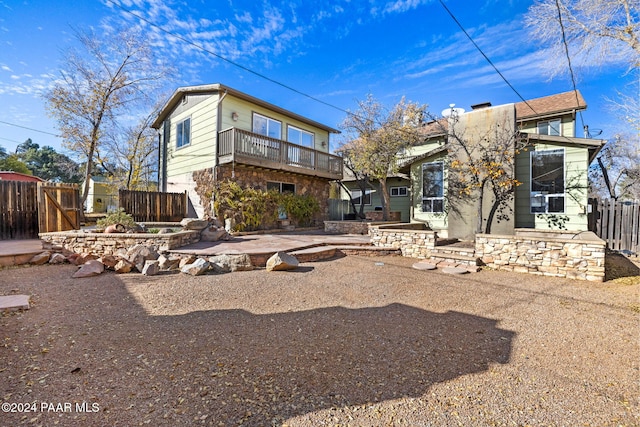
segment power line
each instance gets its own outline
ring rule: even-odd
[[[171,31],[165,29],[159,25],[125,8],[119,4],[112,0],[108,0],[106,1],[125,12],[143,21],[151,26],[196,48],[212,55],[219,59],[243,70],[275,84],[300,95],[349,115],[354,114],[349,111],[301,91],[265,75],[227,58],[200,45],[186,38]]]
[[[444,3],[443,0],[439,0],[440,3],[454,21],[466,36],[487,61],[494,69],[503,80],[520,99],[536,114],[538,114],[528,102],[515,88],[506,78],[495,65],[491,60],[483,51],[468,33],[462,25],[455,16]]]
[[[0,120],[0,123],[5,124],[11,126],[17,127],[32,131],[49,135],[61,138],[61,136],[53,133],[36,129],[16,124],[3,121]]]
[[[555,1],[558,12],[558,18],[561,29],[562,39],[563,44],[568,63],[571,79],[578,108],[580,105],[575,76],[573,70],[569,50],[568,44],[566,38],[565,30],[562,18],[561,8],[558,0]],[[583,129],[585,128],[583,116],[581,111],[579,111],[581,122]]]

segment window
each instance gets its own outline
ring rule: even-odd
[[[358,189],[359,190],[351,190],[351,198],[354,204],[357,206],[361,204],[361,201],[362,191]],[[364,200],[364,204],[367,205],[371,205],[371,190],[367,190],[365,191]]]
[[[531,206],[531,213],[563,213],[565,209],[564,203],[565,199],[564,190],[565,192],[564,165],[564,149],[554,149],[552,150],[543,150],[531,152],[531,190],[530,194]]]
[[[561,135],[560,131],[561,127],[561,119],[557,119],[548,121],[538,122],[537,126],[538,130],[538,134],[543,135],[550,135],[557,136]]]
[[[281,122],[256,113],[254,113],[253,118],[253,132],[262,135],[270,137],[276,139],[281,139]]]
[[[296,128],[292,126],[288,126],[288,133],[287,138],[288,142],[289,142],[307,147],[314,148],[314,134],[310,132]]]
[[[422,211],[425,212],[438,213],[443,212],[444,204],[443,188],[444,180],[444,169],[443,162],[432,162],[422,164],[422,183],[423,187],[422,204]]]
[[[278,182],[267,182],[267,191],[276,191],[280,193],[291,193],[295,194],[295,184]]]
[[[390,187],[390,196],[393,197],[404,197],[408,195],[408,190],[406,186],[401,186],[403,187]]]
[[[176,147],[179,148],[186,146],[190,144],[190,118],[188,118],[177,124],[176,139]]]

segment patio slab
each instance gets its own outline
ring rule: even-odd
[[[0,240],[0,267],[14,266],[28,263],[31,258],[35,255],[43,252],[42,241],[38,239],[28,239],[24,240]]]
[[[0,296],[0,311],[26,310],[30,308],[29,303],[30,295],[9,295],[7,296]]]
[[[199,242],[170,251],[171,253],[190,254],[201,256],[210,256],[226,254],[247,254],[251,255],[264,254],[271,254],[281,251],[285,252],[298,251],[309,248],[324,246],[370,246],[370,236],[356,235],[341,235],[327,234],[322,231],[303,232],[256,234],[234,236],[231,240],[214,242]]]

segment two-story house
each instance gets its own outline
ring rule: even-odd
[[[473,191],[465,202],[454,204],[450,187],[455,171],[450,166],[460,153],[456,138],[464,138],[472,144],[480,144],[497,132],[512,136],[526,149],[517,149],[514,144],[510,162],[503,170],[511,171],[518,184],[512,198],[505,203],[504,213],[492,228],[492,233],[513,234],[515,228],[587,230],[588,197],[587,193],[589,165],[604,144],[603,140],[576,137],[576,118],[587,107],[580,92],[572,91],[517,103],[492,106],[488,103],[473,106],[467,113],[459,109],[451,112],[446,119],[424,125],[425,141],[418,146],[410,148],[404,156],[399,175],[407,178],[398,178],[397,187],[407,187],[408,191],[401,192],[407,201],[401,218],[425,223],[442,237],[472,240],[478,225],[478,208]],[[482,207],[482,216],[485,222],[493,202],[490,191],[486,191]],[[377,187],[373,183],[370,197],[372,210],[377,200]],[[362,196],[358,191],[350,195],[355,198]]]
[[[187,192],[195,214],[199,217],[212,216],[213,190],[217,182],[234,179],[240,186],[313,195],[322,206],[318,221],[326,217],[329,192],[329,181],[342,178],[342,159],[330,153],[330,135],[340,132],[332,128],[222,84],[211,84],[178,88],[163,107],[152,125],[159,133],[159,186],[162,192]]]

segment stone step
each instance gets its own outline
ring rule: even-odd
[[[470,265],[479,265],[480,261],[477,257],[473,256],[463,255],[456,253],[439,253],[432,250],[430,259],[438,261],[444,261],[452,263],[458,263]]]
[[[26,310],[30,308],[29,302],[30,296],[28,295],[10,295],[6,296],[0,296],[0,311]]]

